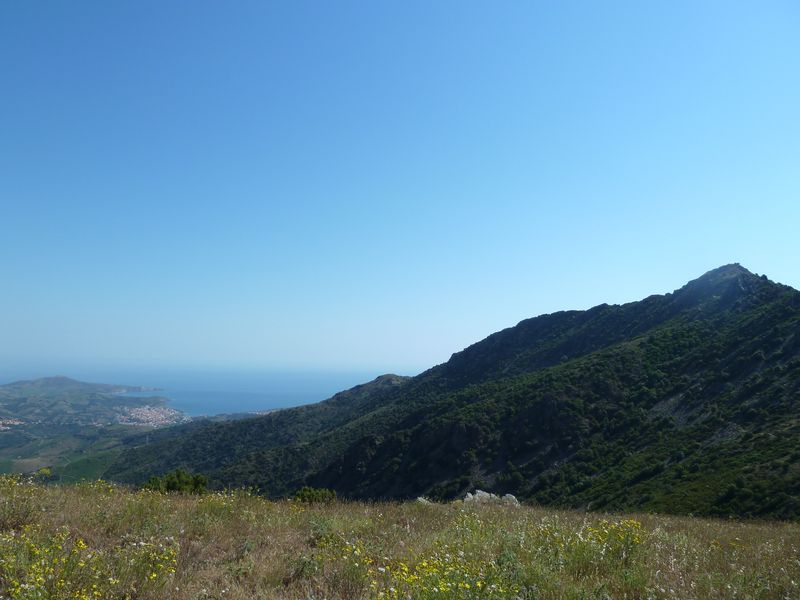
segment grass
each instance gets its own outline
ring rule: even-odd
[[[290,501],[268,501],[245,492],[189,496],[130,490],[99,482],[68,486],[42,486],[14,477],[0,477],[0,597],[18,599],[49,598],[214,599],[503,598],[545,599],[670,598],[800,598],[800,524],[772,522],[741,522],[645,515],[604,515],[526,507],[407,503],[352,503],[306,504]]]

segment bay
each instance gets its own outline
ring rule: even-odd
[[[181,411],[190,416],[196,416],[239,413],[255,413],[319,402],[330,397],[336,393],[373,379],[381,373],[301,370],[288,371],[241,369],[170,369],[105,368],[101,369],[72,369],[68,372],[32,374],[27,373],[18,379],[57,375],[63,375],[84,381],[146,387],[153,390],[127,394],[141,397],[160,396],[168,399],[168,406]],[[15,379],[8,376],[8,381]]]

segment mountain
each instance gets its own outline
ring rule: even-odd
[[[410,379],[386,376],[313,405],[230,423],[198,423],[162,431],[149,443],[124,451],[107,472],[107,477],[132,483],[177,467],[207,474],[214,486],[252,486],[279,497],[303,485],[330,487],[348,498],[456,497],[476,487],[545,504],[584,508],[800,518],[800,292],[732,264],[715,269],[671,293],[621,305],[601,305],[586,311],[565,311],[525,320],[453,355],[450,360]]]

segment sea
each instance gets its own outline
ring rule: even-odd
[[[377,372],[283,371],[188,369],[174,370],[142,369],[108,369],[96,370],[73,369],[73,372],[43,373],[0,373],[0,384],[16,380],[57,375],[62,375],[83,381],[145,387],[154,391],[131,393],[136,396],[160,396],[168,399],[168,405],[192,417],[208,415],[243,413],[257,413],[319,402],[356,385],[370,381],[382,373]]]

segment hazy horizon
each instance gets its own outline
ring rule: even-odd
[[[800,6],[791,2],[678,2],[661,5],[627,2],[556,4],[409,3],[395,6],[355,2],[318,4],[113,3],[90,1],[78,4],[6,3],[0,7],[0,62],[5,81],[0,103],[0,282],[0,372],[76,375],[117,368],[416,374],[492,333],[538,314],[625,302],[672,291],[709,270],[733,262],[798,289],[800,110]]]
[[[248,385],[255,381],[274,383],[290,380],[293,384],[283,387],[287,392],[298,386],[303,389],[303,380],[321,378],[327,381],[350,382],[346,386],[333,389],[339,391],[386,374],[413,376],[449,360],[449,355],[445,360],[425,365],[400,365],[396,368],[383,368],[363,364],[360,369],[343,367],[335,368],[320,366],[231,365],[209,364],[143,363],[63,360],[49,363],[38,360],[27,362],[4,361],[0,368],[0,385],[18,380],[57,376],[64,376],[88,382],[139,385],[164,385],[153,382],[162,381],[194,381],[199,383],[227,381],[229,390],[257,390],[264,386]],[[451,353],[456,353],[494,333],[493,331],[471,341],[465,347],[453,349]],[[514,326],[516,322],[502,326],[498,330]],[[668,290],[657,294],[670,293],[675,290]],[[651,294],[633,300],[640,300]],[[536,317],[541,315],[532,315],[526,318]]]
[[[370,381],[380,374],[368,371],[351,371],[240,369],[145,367],[119,367],[77,366],[66,372],[55,370],[49,371],[36,368],[14,370],[3,364],[0,368],[0,385],[23,380],[39,379],[43,377],[62,376],[86,382],[148,387],[154,389],[137,395],[167,397],[169,406],[191,416],[254,412],[299,406],[325,400],[337,393]]]
[[[223,368],[211,366],[117,365],[102,364],[66,365],[32,365],[4,363],[0,372],[0,385],[15,381],[53,377],[65,377],[91,383],[109,383],[136,386],[159,386],[170,385],[174,382],[196,381],[201,382],[228,382],[232,389],[245,390],[258,388],[257,383],[267,380],[292,383],[284,387],[288,392],[307,381],[322,378],[345,380],[353,380],[356,385],[389,373],[370,370],[301,369],[249,368]],[[401,375],[416,374],[412,373],[395,373]]]

